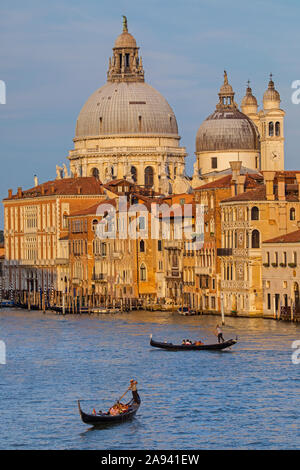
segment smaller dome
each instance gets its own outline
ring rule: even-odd
[[[231,109],[218,109],[203,122],[199,128],[196,137],[196,152],[220,151],[231,150],[259,150],[259,138],[258,131],[252,120],[235,108]]]
[[[137,46],[135,38],[129,33],[127,31],[123,31],[117,38],[114,45],[114,48],[136,48]]]
[[[268,86],[268,88],[265,92],[263,96],[263,100],[264,108],[267,109],[275,107],[279,107],[280,101],[281,101],[279,92],[275,89],[274,83],[272,79],[272,75],[271,73],[270,80]]]
[[[246,106],[257,106],[257,101],[256,97],[252,94],[252,90],[248,84],[248,86],[246,91],[246,95],[243,98],[241,104],[242,108]]]

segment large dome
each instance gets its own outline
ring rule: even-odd
[[[162,95],[156,90],[145,82],[109,82],[93,93],[84,105],[77,120],[75,138],[81,138],[95,136],[139,134],[173,135],[178,136],[178,129],[175,115],[171,107]]]
[[[197,133],[196,140],[196,152],[216,151],[227,150],[259,150],[259,136],[258,131],[254,123],[244,114],[234,107],[233,109],[217,110],[202,123]]]

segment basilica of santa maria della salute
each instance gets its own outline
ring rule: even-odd
[[[300,261],[300,171],[284,171],[284,112],[280,106],[281,100],[271,75],[264,94],[261,110],[249,84],[239,109],[227,71],[221,71],[222,82],[210,115],[201,123],[195,136],[195,161],[193,174],[188,176],[185,169],[186,149],[182,146],[176,118],[171,106],[159,92],[145,81],[144,65],[134,36],[128,31],[127,18],[123,16],[123,30],[115,41],[109,62],[106,82],[88,98],[78,115],[73,146],[68,155],[69,162],[56,165],[56,179],[42,183],[35,176],[33,188],[24,190],[20,186],[15,194],[11,188],[4,200],[5,238],[5,258],[3,263],[6,289],[12,291],[20,303],[38,303],[45,308],[62,304],[71,311],[82,308],[94,309],[104,305],[117,305],[121,308],[130,308],[140,304],[146,307],[177,308],[184,305],[197,312],[216,313],[222,310],[228,314],[260,316],[289,315],[295,318],[300,310],[297,252]],[[119,212],[119,196],[127,196],[128,203],[137,202],[149,208],[153,202],[169,205],[202,204],[204,208],[204,245],[195,251],[186,239],[153,239],[143,236],[143,227],[151,222],[146,216],[136,215],[141,231],[137,239],[99,239],[96,226],[106,218],[98,209],[105,203]],[[170,219],[171,226],[176,218],[174,214]],[[189,225],[194,224],[194,211]],[[129,213],[128,224],[133,220]]]
[[[192,191],[191,189],[215,178],[219,173],[228,169],[231,161],[241,161],[243,170],[284,170],[284,140],[283,131],[284,111],[280,109],[280,96],[271,78],[263,97],[263,109],[258,112],[258,103],[249,85],[242,101],[240,111],[234,100],[234,92],[224,71],[224,82],[218,94],[219,98],[214,111],[199,127],[196,137],[196,160],[192,181],[185,176],[185,148],[181,147],[176,117],[171,107],[161,94],[145,82],[143,65],[135,38],[128,32],[127,20],[124,20],[123,31],[116,39],[107,74],[107,83],[92,94],[84,105],[77,119],[73,150],[69,154],[71,173],[83,176],[98,176],[103,183],[124,177],[142,186],[151,187],[162,194],[173,194]]]

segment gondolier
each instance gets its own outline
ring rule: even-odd
[[[140,403],[140,398],[137,391],[137,386],[138,382],[133,379],[131,379],[130,382],[130,386],[128,390],[130,390],[132,391],[132,395],[135,402]]]
[[[224,340],[222,331],[219,325],[217,325],[216,328],[216,335],[218,339],[218,343],[220,343],[222,340],[223,344],[225,340]]]

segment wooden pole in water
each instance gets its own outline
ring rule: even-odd
[[[28,295],[28,304],[27,302],[28,311],[30,311],[31,307],[31,294],[29,290]]]
[[[224,307],[224,295],[225,294],[221,293],[221,311],[222,325],[225,325]]]

